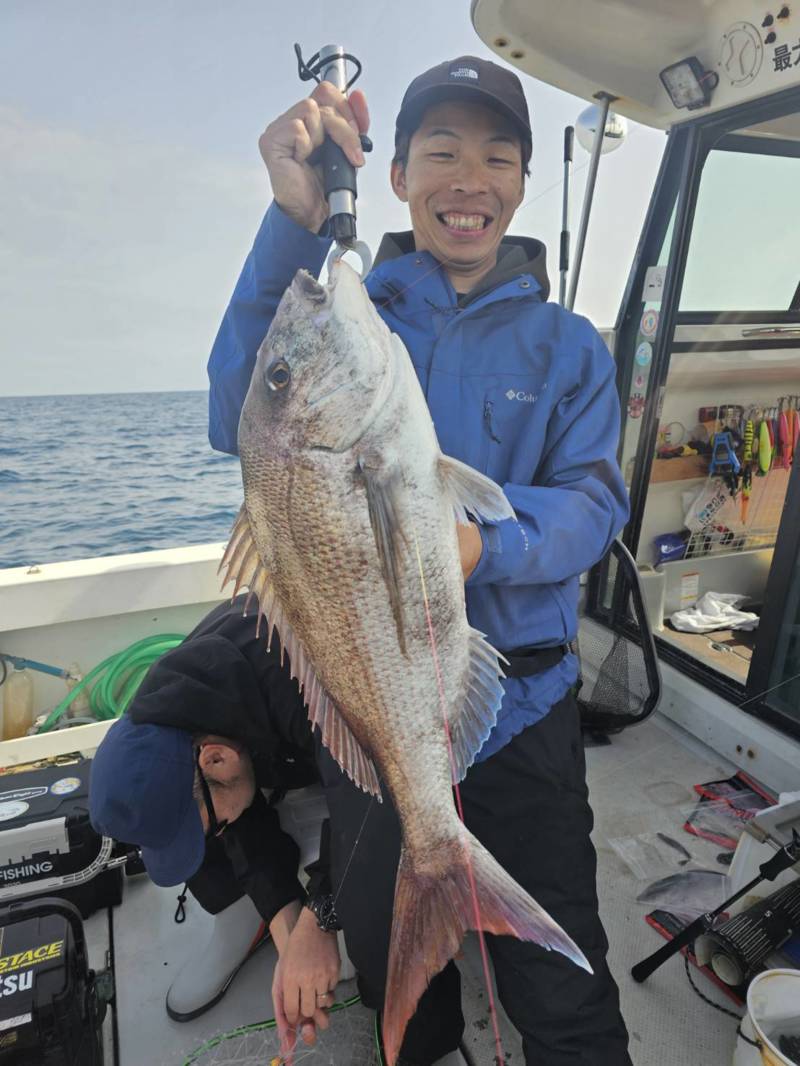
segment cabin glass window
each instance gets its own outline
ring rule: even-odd
[[[800,129],[798,138],[769,138],[748,132],[727,135],[706,155],[701,175],[674,328],[669,347],[669,370],[656,404],[657,434],[649,481],[640,504],[641,526],[636,552],[655,633],[681,654],[711,668],[737,684],[746,685],[758,633],[758,622],[795,452],[800,452],[800,310],[797,306],[800,277]],[[623,458],[631,484],[633,461],[642,462],[641,447],[634,456],[628,440],[641,436],[645,398],[651,390],[649,360],[665,309],[658,303],[644,304],[627,406]],[[787,623],[786,670],[796,670],[800,644],[796,619]]]
[[[704,167],[679,307],[686,312],[763,310],[786,311],[797,304],[800,271],[800,155],[781,156],[758,151],[770,147],[769,142],[755,138],[728,138],[730,150],[713,149]]]

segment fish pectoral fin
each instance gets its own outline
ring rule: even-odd
[[[360,459],[358,466],[365,485],[370,521],[377,549],[381,571],[387,588],[401,651],[405,655],[406,649],[400,576],[402,572],[402,552],[407,546],[400,519],[400,495],[403,485],[402,472],[399,467],[375,470]]]
[[[501,681],[502,671],[501,662],[507,662],[488,642],[480,631],[469,629],[469,668],[466,694],[461,708],[450,724],[451,739],[453,755],[454,783],[461,781],[488,737],[495,724],[504,693]]]
[[[316,684],[312,689],[311,698],[308,702],[310,723],[319,727],[322,741],[344,773],[363,791],[374,796],[378,801],[382,802],[382,794],[376,769],[371,757],[367,754],[353,733],[339,708],[329,696]]]
[[[494,522],[516,517],[513,509],[501,488],[493,481],[466,464],[449,456],[441,454],[438,463],[440,475],[455,512],[456,520],[461,524],[467,524],[469,512],[478,520]]]

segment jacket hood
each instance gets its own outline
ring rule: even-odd
[[[547,301],[551,289],[546,267],[546,247],[539,239],[506,235],[499,246],[497,264],[476,286],[463,296],[462,303],[466,306],[485,292],[521,274],[531,274],[540,286],[542,301]],[[393,233],[386,233],[382,239],[375,259],[373,270],[388,261],[415,252],[416,248],[412,230]]]

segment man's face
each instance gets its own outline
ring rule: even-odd
[[[248,753],[237,742],[224,738],[212,736],[199,739],[199,767],[208,785],[217,821],[232,823],[251,805],[255,794],[255,780],[252,762]],[[209,831],[209,819],[201,792],[198,788],[196,796],[205,833]]]
[[[426,250],[443,264],[457,292],[466,292],[496,265],[498,247],[524,195],[524,185],[520,138],[506,118],[485,106],[451,101],[430,106],[411,139],[406,165],[392,163],[392,187],[401,200],[408,203],[417,250]]]

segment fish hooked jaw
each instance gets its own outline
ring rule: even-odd
[[[292,283],[293,290],[304,303],[311,303],[314,308],[318,310],[328,302],[328,289],[324,286],[306,270],[300,269],[297,273]]]

